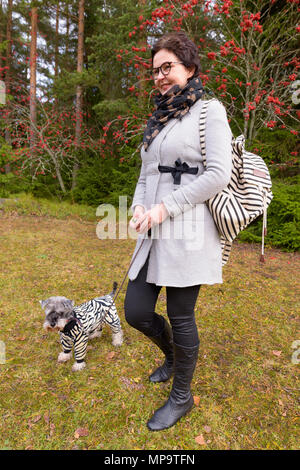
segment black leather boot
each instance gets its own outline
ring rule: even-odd
[[[174,343],[175,359],[175,365],[173,385],[169,398],[165,404],[155,412],[151,419],[148,421],[147,426],[151,431],[163,430],[172,426],[183,416],[189,412],[193,406],[194,402],[193,397],[190,390],[190,386],[197,361],[199,346],[188,348],[182,347]]]
[[[173,338],[172,329],[168,323],[164,318],[164,327],[160,334],[153,337],[148,337],[162,350],[166,357],[164,363],[159,367],[150,375],[149,380],[154,383],[160,382],[164,382],[170,379],[173,372],[174,355],[173,344]]]

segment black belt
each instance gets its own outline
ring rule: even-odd
[[[189,167],[189,165],[185,162],[182,163],[180,158],[178,158],[175,162],[175,167],[162,166],[160,165],[158,166],[158,170],[162,173],[172,173],[173,178],[174,180],[174,184],[179,185],[181,181],[181,175],[184,173],[193,174],[197,174],[198,170],[198,167]]]

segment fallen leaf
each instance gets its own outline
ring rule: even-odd
[[[88,436],[89,432],[87,428],[85,428],[81,427],[83,428],[79,428],[75,431],[74,435],[75,439],[78,439],[80,437]]]
[[[106,356],[106,359],[109,360],[110,360],[114,357],[116,353],[115,351],[113,351],[109,352]]]
[[[279,357],[281,355],[282,351],[273,350],[272,352],[275,356]]]
[[[136,379],[132,379],[135,381],[133,383],[132,380],[131,380],[125,377],[121,377],[120,380],[124,383],[127,388],[132,389],[143,389],[144,387],[144,385],[140,383],[137,383]],[[139,380],[141,379],[139,378],[138,378]]]
[[[198,435],[195,439],[196,443],[200,445],[206,445],[206,443],[202,434]]]
[[[210,433],[211,431],[211,427],[209,426],[204,426],[204,428],[203,428],[206,433]]]
[[[41,418],[41,415],[38,415],[36,416],[32,419],[33,424],[34,423],[38,422]]]
[[[45,424],[49,424],[49,414],[50,413],[46,412],[44,414],[44,421],[47,423]]]
[[[50,423],[49,425],[50,431],[50,436],[52,436],[54,432],[55,428],[55,424],[54,423]]]
[[[200,397],[198,396],[193,396],[195,406],[199,406],[200,402]]]

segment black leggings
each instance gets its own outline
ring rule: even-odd
[[[146,282],[148,263],[148,259],[136,278],[133,282],[129,280],[125,300],[125,317],[128,323],[136,329],[142,332],[147,336],[157,336],[164,329],[164,318],[155,312],[155,306],[161,287],[151,283]],[[173,332],[173,339],[176,344],[185,347],[193,347],[199,345],[199,340],[197,328],[195,321],[194,310],[195,305],[199,291],[200,285],[185,287],[166,287],[167,301],[167,312]]]

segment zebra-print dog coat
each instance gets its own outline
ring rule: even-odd
[[[67,323],[64,329],[60,334],[60,338],[64,353],[70,353],[74,344],[74,353],[76,362],[83,362],[85,357],[89,336],[91,335],[97,330],[101,331],[104,324],[108,324],[114,334],[121,332],[121,326],[117,311],[115,304],[112,304],[113,299],[111,295],[106,295],[104,296],[95,298],[78,306],[74,307],[73,311],[74,315],[74,319]]]

